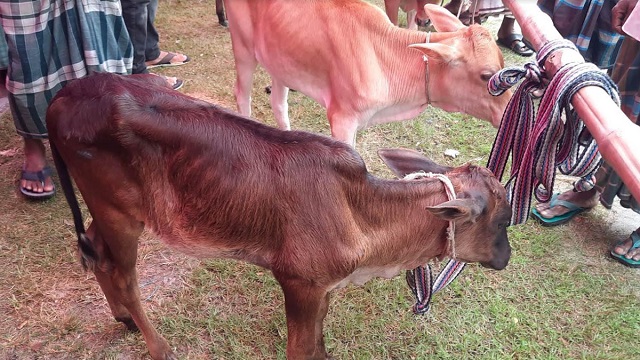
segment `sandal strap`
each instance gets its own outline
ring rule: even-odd
[[[632,245],[629,251],[633,249],[637,249],[640,248],[640,235],[637,230],[631,233],[630,237],[632,241]]]
[[[571,202],[559,199],[559,194],[557,193],[552,196],[552,197],[549,203],[550,207],[561,206],[565,207],[566,208],[570,211],[581,209],[581,207]]]
[[[161,59],[154,64],[170,63],[173,58],[177,56],[177,53],[167,52],[167,54]]]
[[[22,179],[24,179],[30,181],[39,181],[43,184],[46,178],[51,176],[52,175],[52,171],[51,167],[47,165],[42,170],[38,171],[30,171],[22,170],[22,176],[21,174]]]

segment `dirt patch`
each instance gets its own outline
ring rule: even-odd
[[[1,341],[2,349],[0,355],[19,359],[32,357],[36,354],[48,354],[44,358],[63,359],[70,353],[82,349],[87,354],[103,353],[110,343],[121,338],[126,331],[123,325],[114,321],[105,298],[92,273],[83,272],[79,263],[75,261],[66,261],[51,267],[55,268],[54,272],[31,273],[28,278],[21,279],[23,283],[19,292],[14,286],[9,302],[2,301],[1,311],[6,315],[3,321],[5,331]],[[150,236],[145,234],[140,241],[138,261],[138,275],[143,306],[149,313],[176,299],[177,294],[182,290],[189,275],[200,261],[171,250]],[[65,344],[69,344],[73,348],[65,348]],[[69,336],[75,339],[65,341]]]

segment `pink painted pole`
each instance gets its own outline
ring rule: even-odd
[[[636,199],[640,199],[640,139],[640,127],[632,123],[602,88],[595,86],[587,86],[578,91],[570,101],[596,141],[603,158],[612,166]],[[504,4],[510,9],[517,20],[525,37],[530,41],[536,50],[540,49],[544,44],[551,40],[563,39],[555,28],[550,18],[539,9],[534,0],[503,0]],[[551,54],[547,59],[544,65],[545,72],[550,76],[554,75],[562,65],[575,61],[584,62],[583,58],[577,52],[567,49],[561,49]]]

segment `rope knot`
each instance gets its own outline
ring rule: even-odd
[[[502,95],[507,90],[519,83],[521,80],[525,79],[524,82],[529,84],[530,90],[532,92],[539,89],[542,85],[542,72],[539,66],[534,63],[530,62],[521,67],[519,66],[513,66],[504,68],[492,76],[488,83],[488,90],[491,95],[496,96]]]
[[[525,70],[526,73],[525,78],[527,81],[534,82],[540,84],[542,83],[543,73],[543,72],[539,66],[531,62],[527,63],[526,62],[523,66]]]

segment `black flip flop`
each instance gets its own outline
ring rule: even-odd
[[[528,57],[534,54],[534,51],[526,45],[523,41],[523,36],[520,34],[511,34],[504,38],[498,38],[497,43],[504,47],[508,48],[517,54],[521,56]]]

